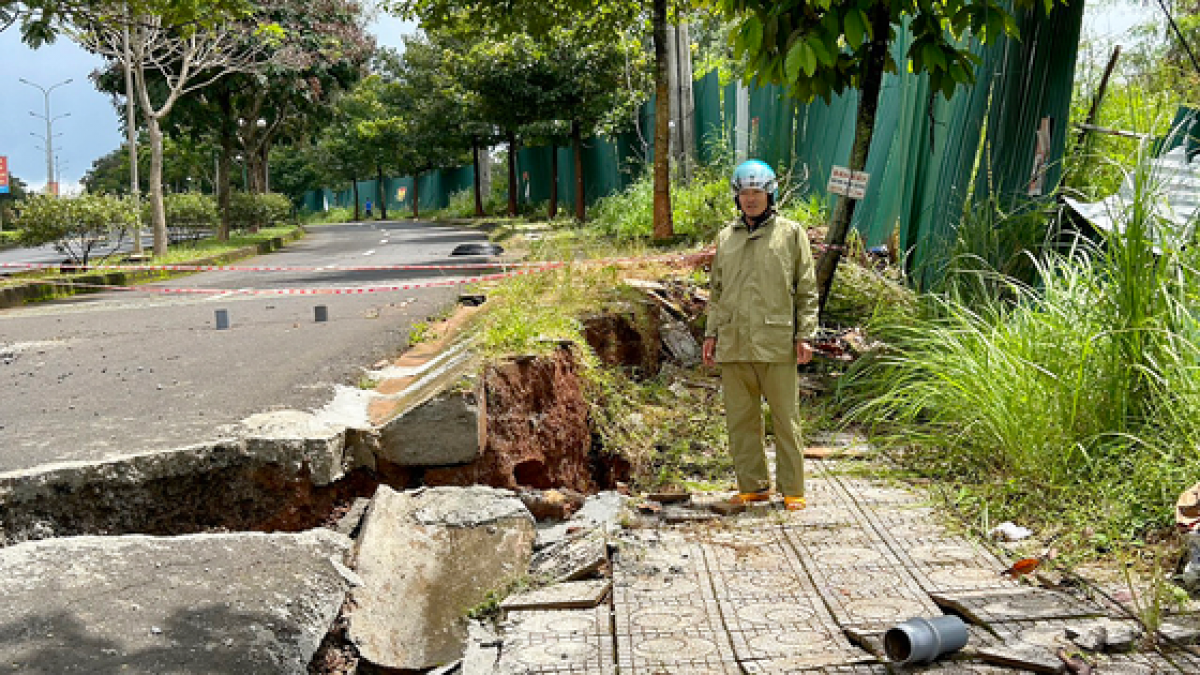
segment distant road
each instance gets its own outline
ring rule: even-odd
[[[190,295],[147,292],[108,292],[0,311],[0,473],[69,460],[95,460],[123,454],[176,447],[215,438],[251,414],[274,409],[318,409],[330,400],[335,384],[356,384],[362,369],[403,349],[412,323],[430,317],[457,300],[457,285],[361,295],[252,295],[233,293]],[[340,267],[371,265],[449,264],[483,261],[448,256],[458,243],[486,241],[482,232],[402,221],[313,227],[307,237],[274,254],[240,262],[237,266]],[[381,286],[436,279],[451,280],[477,271],[315,271],[281,273],[224,271],[189,275],[154,284],[158,288],[249,289]],[[215,329],[215,311],[225,309],[231,325],[227,331]],[[328,322],[314,322],[315,306],[327,306]]]

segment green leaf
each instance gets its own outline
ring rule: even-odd
[[[804,48],[805,44],[803,40],[797,40],[789,50],[785,60],[785,78],[787,82],[796,82],[800,72],[804,66]]]
[[[950,100],[957,87],[957,83],[951,78],[947,77],[942,80],[942,85],[941,90],[946,99]]]
[[[801,41],[804,59],[803,67],[806,74],[811,78],[815,72],[818,66],[818,62],[817,57],[814,51],[807,41]]]
[[[815,54],[819,62],[826,66],[833,66],[836,61],[836,57],[834,53],[820,36],[813,35],[806,39],[809,46]]]
[[[857,8],[853,7],[847,11],[844,20],[844,28],[847,41],[853,50],[857,51],[862,46],[865,35],[865,29],[862,19],[862,14]]]
[[[935,44],[927,43],[922,46],[922,58],[926,68],[932,70],[935,66],[940,69],[945,70],[947,66],[945,58],[941,50]]]
[[[745,22],[742,27],[742,37],[746,50],[751,53],[756,53],[760,51],[762,45],[763,33],[763,26],[760,20],[755,16],[751,16]]]

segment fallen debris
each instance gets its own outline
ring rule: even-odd
[[[611,581],[604,579],[595,579],[560,583],[527,592],[511,595],[501,602],[500,608],[505,611],[530,610],[586,609],[598,606],[607,596],[611,589]]]
[[[486,600],[489,593],[508,585],[526,572],[535,534],[532,516],[512,492],[485,487],[420,489],[401,493],[382,485],[374,497],[354,553],[354,566],[365,585],[352,591],[353,609],[350,614],[348,635],[364,659],[381,668],[423,670],[462,658],[466,644],[468,611]]]

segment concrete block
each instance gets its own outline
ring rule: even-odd
[[[479,455],[481,446],[479,416],[474,394],[450,391],[432,397],[383,425],[379,433],[379,457],[402,466],[440,466],[472,463]]]
[[[512,492],[484,487],[422,489],[400,493],[381,485],[369,509],[356,548],[354,564],[365,585],[352,591],[353,610],[349,617],[348,635],[364,659],[383,668],[422,670],[463,658],[467,637],[467,612],[486,600],[488,593],[501,589],[526,573],[535,536],[533,518]]]
[[[245,533],[156,537],[141,536],[69,538],[23,543],[0,550],[0,663],[6,671],[32,673],[112,673],[158,675],[165,673],[244,673],[289,675],[304,672],[343,604],[348,585],[334,565],[349,549],[351,541],[326,529],[294,534]]]

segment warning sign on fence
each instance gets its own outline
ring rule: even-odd
[[[845,195],[851,199],[860,200],[864,198],[869,179],[869,174],[861,171],[850,171],[847,167],[833,166],[831,172],[827,190],[831,194]]]

